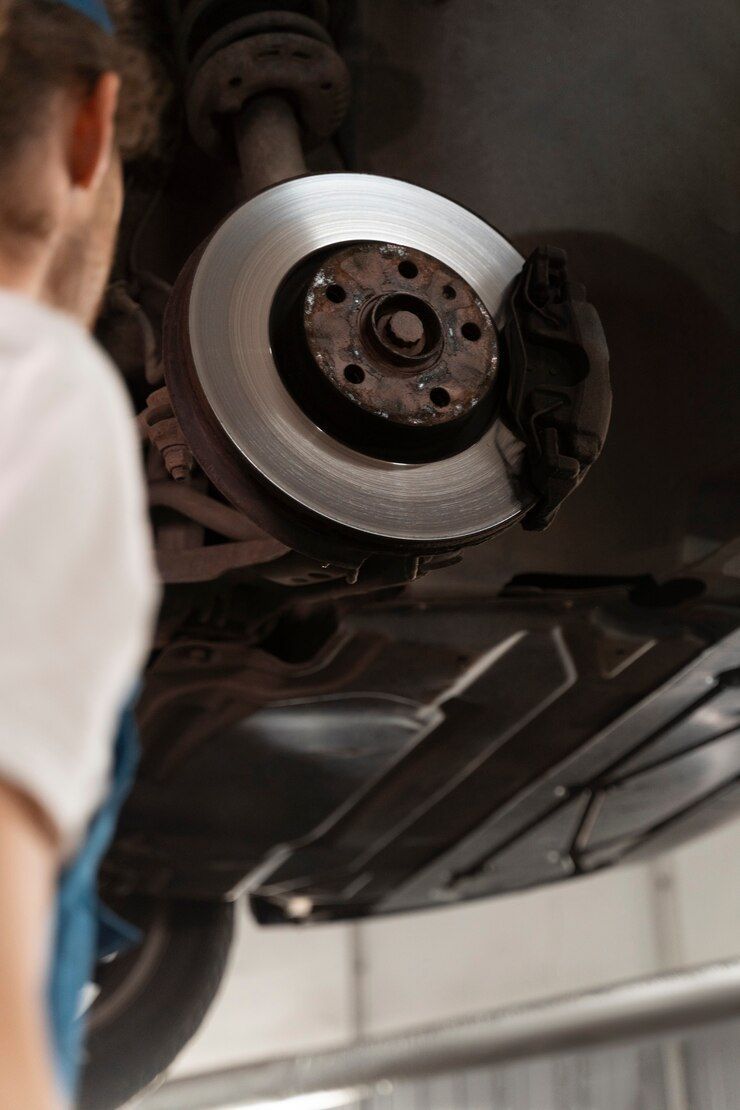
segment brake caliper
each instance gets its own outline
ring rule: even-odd
[[[576,488],[603,448],[610,421],[611,401],[608,348],[599,317],[594,307],[587,302],[585,287],[568,279],[566,252],[552,247],[539,247],[529,256],[511,292],[504,332],[509,368],[506,404],[508,420],[527,445],[528,478],[538,498],[523,520],[523,526],[529,530],[543,530],[550,524],[560,504]]]

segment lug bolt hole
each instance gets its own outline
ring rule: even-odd
[[[231,88],[237,88],[241,87],[242,83],[242,78],[239,76],[235,76],[230,79],[228,83]]]
[[[344,370],[344,377],[349,383],[357,385],[361,384],[365,378],[365,373],[361,367],[355,364],[348,364]]]
[[[418,268],[414,263],[409,260],[405,260],[399,263],[398,268],[399,273],[405,278],[410,280],[415,278],[418,274]]]
[[[430,393],[430,398],[435,407],[440,408],[446,408],[450,403],[450,396],[446,389],[439,387],[434,387]]]
[[[339,285],[335,284],[330,284],[326,290],[326,297],[332,302],[336,304],[342,303],[346,298],[347,295],[345,289]]]
[[[475,342],[479,340],[481,336],[481,330],[474,322],[467,322],[462,325],[461,332],[464,338],[472,342]]]
[[[450,285],[444,285],[442,292],[445,299],[452,300],[456,298],[457,294],[455,289]]]

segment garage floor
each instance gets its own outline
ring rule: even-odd
[[[740,508],[736,342],[732,332],[740,275],[733,159],[737,144],[739,8],[732,0],[621,0],[553,0],[524,3],[499,0],[377,0],[355,3],[349,54],[355,77],[354,168],[414,180],[473,209],[508,235],[523,253],[544,241],[564,247],[602,316],[613,357],[614,420],[605,454],[580,491],[567,503],[554,527],[541,538],[515,530],[467,558],[465,568],[436,579],[431,588],[486,590],[523,571],[595,574],[671,574],[738,528]],[[693,539],[686,545],[678,540],[686,519]]]

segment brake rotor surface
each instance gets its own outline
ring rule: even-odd
[[[214,234],[196,267],[188,307],[189,339],[195,373],[213,415],[245,461],[275,490],[330,523],[375,537],[434,545],[480,538],[518,519],[526,508],[518,480],[524,445],[496,418],[476,441],[450,457],[415,463],[390,461],[363,453],[318,427],[288,392],[277,368],[270,337],[273,302],[287,275],[316,252],[358,243],[390,243],[425,253],[462,278],[480,300],[482,313],[499,320],[506,290],[521,268],[523,259],[501,235],[469,211],[436,194],[402,181],[360,174],[331,174],[298,178],[265,190],[234,212]],[[398,329],[414,322],[400,317]]]

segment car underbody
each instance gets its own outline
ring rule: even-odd
[[[319,479],[293,427],[299,481],[282,503],[229,449],[186,372],[182,333],[198,322],[182,303],[215,226],[241,201],[270,199],[280,180],[306,171],[302,142],[316,168],[342,168],[355,118],[343,123],[350,80],[330,32],[347,35],[348,10],[309,4],[278,12],[265,4],[229,5],[213,1],[170,11],[170,39],[161,37],[165,11],[134,31],[139,43],[166,42],[169,50],[149,51],[150,64],[184,77],[160,117],[159,151],[131,163],[120,263],[100,328],[142,411],[156,541],[166,589],[161,622],[139,709],[144,751],[140,777],[108,863],[107,881],[115,892],[226,899],[249,890],[255,912],[264,921],[347,917],[479,896],[579,874],[658,845],[728,813],[740,768],[737,527],[732,466],[707,471],[697,450],[692,475],[676,466],[664,503],[651,506],[663,535],[661,546],[641,545],[630,485],[666,455],[622,353],[614,373],[619,417],[605,455],[544,535],[509,527],[527,497],[519,487],[463,540],[478,543],[481,531],[502,533],[464,554],[443,485],[436,445],[417,444],[398,491],[406,519],[390,539],[373,533],[373,515],[387,511],[383,496],[368,485],[362,512],[343,501],[342,455],[326,484],[337,511],[312,505]],[[274,219],[307,227],[308,268],[322,290],[322,266],[347,284],[358,276],[394,302],[376,310],[414,328],[414,305],[433,299],[439,283],[459,282],[463,312],[485,330],[489,314],[450,266],[434,262],[413,282],[387,278],[402,258],[417,271],[425,257],[409,245],[316,258],[322,195],[296,187]],[[388,432],[349,423],[330,435],[382,437],[384,453],[399,451],[396,439],[435,419],[414,403],[406,366],[375,405],[407,407]],[[322,351],[359,341],[327,300],[304,327]],[[435,469],[437,537],[414,536],[427,488],[403,483]],[[333,211],[354,188],[362,202],[374,180],[336,173],[328,201]],[[442,391],[466,390],[469,375],[490,364],[490,351],[472,368],[448,359]],[[407,215],[394,182],[377,192],[397,239]],[[445,207],[430,213],[428,239],[449,256]],[[273,350],[302,327],[285,307],[273,324]],[[275,285],[266,244],[253,280]],[[311,379],[301,387],[323,403],[328,383]],[[665,422],[679,425],[681,398],[673,391]],[[219,256],[208,281],[220,298]],[[721,392],[704,372],[703,393]],[[235,408],[244,398],[226,393],[224,404]],[[441,454],[467,451],[454,440]]]
[[[448,904],[569,878],[665,848],[737,812],[740,796],[740,473],[727,332],[717,309],[673,265],[614,236],[571,230],[526,231],[512,244],[457,203],[453,181],[398,154],[407,106],[397,90],[393,5],[270,4],[163,0],[159,5],[119,4],[122,29],[140,55],[157,116],[127,172],[127,200],[118,262],[98,331],[130,385],[142,432],[164,602],[138,712],[143,752],[140,772],[103,873],[104,892],[120,906],[135,898],[229,902],[245,894],[259,922],[304,924]],[[557,512],[533,512],[546,501],[520,409],[512,404],[514,282],[531,251],[550,243],[563,248],[601,316],[611,352],[614,413],[603,455],[579,485],[601,448],[580,454],[578,481],[570,482],[561,433],[559,480],[569,495]],[[363,50],[371,26],[388,43],[373,56],[390,86],[380,123]],[[586,343],[588,374],[601,408],[588,433],[606,432],[609,389],[604,368]],[[442,110],[435,158],[442,162],[459,148]],[[412,24],[445,19],[432,5],[413,4]],[[495,187],[484,215],[497,224]],[[561,379],[572,393],[573,353]],[[439,193],[403,183],[413,175]],[[387,126],[389,166],[378,133]]]

